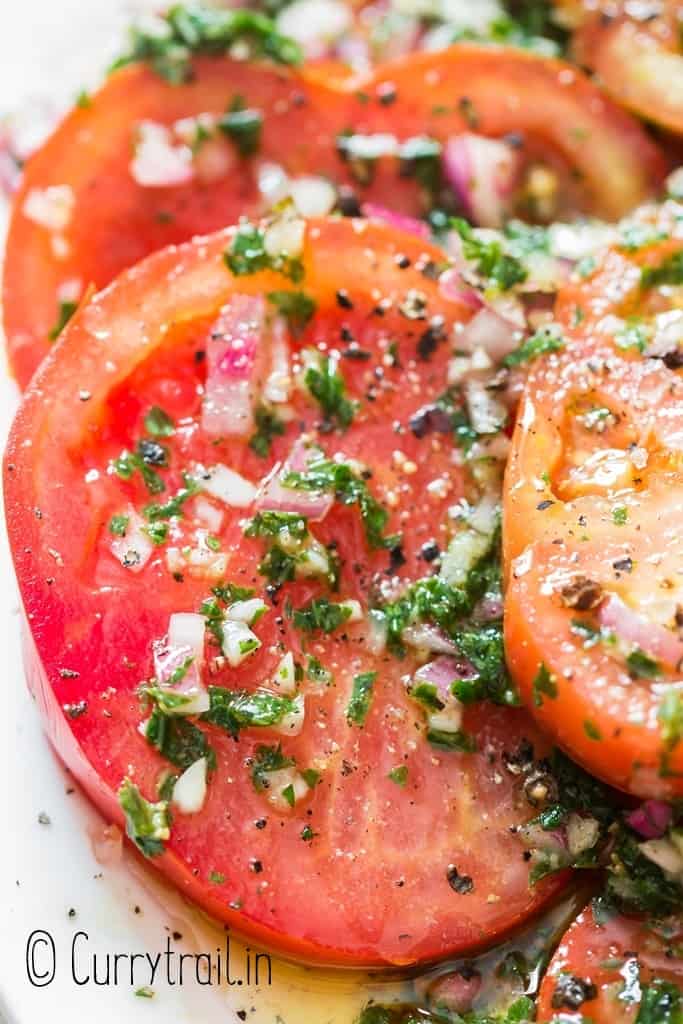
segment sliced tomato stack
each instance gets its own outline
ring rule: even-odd
[[[345,963],[409,964],[488,944],[539,908],[562,882],[560,877],[530,889],[528,864],[512,828],[534,814],[503,756],[531,743],[541,757],[546,748],[524,711],[479,703],[466,707],[452,750],[428,742],[424,709],[408,695],[424,657],[397,657],[374,636],[369,607],[409,581],[430,574],[421,554],[426,543],[447,539],[448,509],[462,495],[463,479],[454,468],[452,442],[443,434],[417,438],[410,419],[443,392],[454,325],[468,319],[467,308],[442,296],[431,270],[440,253],[410,236],[362,221],[308,222],[300,257],[271,257],[271,268],[245,274],[241,258],[254,258],[258,228],[232,230],[151,256],[81,308],[28,391],[10,438],[5,467],[9,531],[26,614],[29,676],[58,752],[108,816],[127,825],[129,834],[160,869],[213,914],[268,943],[305,958]],[[291,481],[318,471],[334,482],[297,489]],[[205,762],[173,792],[169,777],[196,761]]]

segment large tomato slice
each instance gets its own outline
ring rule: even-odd
[[[680,547],[680,517],[683,504],[683,384],[675,325],[680,320],[680,243],[666,242],[630,253],[613,250],[591,280],[573,286],[560,296],[559,311],[569,340],[564,351],[539,361],[529,376],[518,417],[507,474],[504,525],[507,573],[506,640],[509,663],[530,709],[555,739],[590,771],[615,786],[639,795],[683,793],[683,724]],[[578,331],[566,325],[582,321]]]
[[[683,924],[678,917],[659,922],[621,916],[597,917],[592,906],[588,906],[566,932],[549,967],[541,988],[538,1006],[538,1024],[589,1020],[595,1024],[630,1024],[647,1021],[675,1024],[683,1011],[683,962],[680,955]]]
[[[117,792],[158,801],[158,786],[173,765],[141,733],[140,682],[175,665],[177,683],[211,684],[227,691],[265,689],[281,710],[282,693],[297,689],[306,704],[277,731],[250,718],[237,736],[200,717],[190,748],[209,742],[217,758],[202,808],[191,815],[175,809],[169,839],[129,811],[128,827],[164,873],[214,915],[259,939],[301,957],[345,963],[408,964],[488,944],[536,911],[561,884],[558,878],[530,888],[528,862],[511,828],[533,814],[505,752],[547,749],[524,711],[481,703],[468,704],[456,734],[441,720],[435,746],[425,738],[425,711],[406,694],[421,657],[383,652],[367,615],[368,603],[430,573],[426,551],[444,542],[449,509],[464,492],[448,436],[409,429],[410,417],[444,391],[452,325],[468,317],[465,307],[442,296],[432,270],[441,253],[416,239],[366,221],[308,222],[302,258],[305,274],[298,286],[273,270],[233,277],[222,254],[237,243],[234,229],[151,256],[81,308],[25,396],[8,445],[5,478],[9,531],[27,619],[27,670],[56,749],[108,817],[123,822]],[[285,458],[302,473],[316,449],[302,449],[300,437],[341,461],[355,483],[318,494],[286,489],[288,501],[304,502],[292,535],[251,536],[244,523],[254,514],[254,486]],[[254,589],[261,617],[254,627],[258,651],[246,625],[221,626],[226,598],[204,613],[223,634],[223,650],[207,641],[188,668],[175,641],[152,662],[152,644],[167,634],[171,614],[191,613],[192,630],[212,585],[226,582]],[[273,368],[290,401],[271,410],[278,423],[250,448],[234,410],[250,417],[249,389],[273,385]],[[287,378],[330,354],[329,378],[308,384],[324,408]],[[279,319],[257,329],[265,294],[272,294],[296,330],[288,338]],[[341,614],[341,628],[314,629],[309,603],[315,599],[324,626]],[[271,482],[262,506],[282,509],[282,489]],[[401,557],[391,556],[382,533],[402,533]],[[191,472],[210,492],[188,496],[184,472]],[[291,581],[285,567],[288,553],[304,565]],[[171,499],[177,503],[163,513],[146,507]],[[337,565],[338,593],[329,584]],[[284,663],[291,651],[300,669]],[[288,689],[278,689],[281,667]]]
[[[86,105],[75,109],[28,164],[11,221],[4,274],[4,315],[12,368],[23,387],[48,349],[65,304],[73,303],[91,283],[102,288],[120,271],[153,250],[232,223],[242,214],[262,213],[264,202],[257,186],[258,168],[273,162],[293,176],[316,174],[353,187],[357,200],[367,200],[414,215],[424,213],[434,198],[424,187],[430,157],[406,162],[389,156],[368,161],[351,159],[338,147],[338,137],[350,133],[379,135],[364,152],[383,152],[388,140],[431,139],[443,143],[452,135],[470,131],[498,137],[511,135],[525,166],[547,165],[558,184],[559,212],[578,209],[612,219],[624,213],[655,189],[664,172],[659,152],[635,121],[615,107],[574,67],[514,50],[463,45],[438,54],[417,54],[388,65],[369,77],[329,80],[316,69],[301,74],[219,58],[196,58],[192,82],[171,86],[144,65],[133,65],[114,74]],[[196,155],[188,167],[179,131],[188,135],[187,118],[219,118],[237,102],[263,117],[258,152],[242,156],[226,136],[208,141],[194,131]],[[144,135],[143,161],[133,162]]]

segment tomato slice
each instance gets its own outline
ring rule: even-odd
[[[615,915],[603,920],[589,904],[566,932],[544,978],[539,996],[538,1009],[538,1024],[589,1020],[596,1024],[630,1024],[637,1021],[675,1021],[683,1008],[683,963],[680,957],[680,944],[683,937],[683,922],[677,917],[661,922]]]
[[[683,82],[683,60],[680,53],[679,28],[675,4],[661,5],[646,17],[630,16],[627,3],[625,11],[608,17],[597,13],[587,18],[574,37],[573,46],[577,60],[596,73],[606,89],[618,102],[635,113],[677,134],[683,133],[683,114],[677,98]]]
[[[516,50],[462,45],[438,54],[413,54],[363,78],[324,75],[316,68],[299,73],[224,58],[196,58],[191,82],[171,86],[144,65],[130,65],[111,76],[85,106],[75,108],[26,167],[9,230],[3,289],[4,317],[12,369],[23,387],[50,346],[49,335],[58,332],[61,312],[68,311],[90,284],[103,288],[120,271],[158,248],[264,212],[264,199],[257,186],[259,167],[275,163],[293,177],[315,174],[352,188],[355,204],[365,200],[421,216],[438,199],[421,174],[395,157],[379,157],[369,163],[343,157],[336,140],[345,133],[372,134],[399,141],[426,137],[444,143],[451,135],[471,131],[501,137],[511,133],[527,167],[546,164],[557,182],[559,213],[578,209],[611,219],[620,216],[656,188],[665,170],[656,147],[634,120],[614,106],[577,69]],[[233,139],[203,137],[205,129],[237,102],[263,118],[257,153],[241,155]]]
[[[289,682],[305,705],[278,732],[250,717],[236,740],[225,729],[234,716],[193,719],[217,758],[202,808],[191,815],[174,810],[169,840],[146,849],[160,870],[213,915],[269,944],[306,959],[362,964],[410,964],[488,944],[532,914],[563,884],[560,876],[530,888],[528,863],[511,827],[535,814],[503,756],[528,741],[542,758],[548,750],[524,711],[480,702],[466,706],[452,746],[474,752],[445,751],[425,739],[425,713],[405,689],[424,658],[395,656],[377,644],[366,611],[371,600],[429,572],[423,548],[442,542],[450,508],[466,485],[454,467],[452,446],[442,435],[420,438],[406,426],[415,412],[444,391],[452,325],[470,316],[465,306],[443,297],[431,271],[441,252],[416,238],[364,221],[307,222],[299,285],[273,270],[232,277],[222,256],[237,245],[234,229],[152,255],[79,310],[27,393],[11,434],[5,468],[7,519],[26,615],[29,678],[54,746],[107,816],[123,822],[117,795],[126,776],[151,803],[172,765],[141,733],[140,681],[163,672],[163,659],[175,655],[176,684],[201,669],[202,686],[265,691],[277,702],[281,660],[290,652]],[[297,529],[274,555],[267,537],[244,527],[255,511],[253,487],[284,460],[301,471],[301,437],[346,465],[357,491],[294,492],[308,548],[297,547]],[[175,613],[196,614],[218,581],[253,588],[262,617],[253,626],[258,648],[243,621],[223,631],[222,650],[208,642],[191,671],[176,650],[151,652]],[[290,395],[264,445],[226,434],[216,422],[223,386],[233,388],[223,413],[231,417],[249,389],[262,390],[283,339],[293,352],[279,379]],[[340,365],[326,385],[307,384],[320,402],[287,379],[327,353]],[[268,316],[256,329],[264,296],[272,294],[278,308],[290,311],[291,332]],[[341,628],[313,629],[351,599]],[[391,557],[381,530],[403,536],[400,558]],[[196,496],[182,472],[218,482]],[[301,555],[293,580],[275,559]],[[214,627],[228,614],[222,606],[203,613]],[[149,511],[170,498],[176,511]],[[268,498],[282,511],[282,486]],[[330,586],[335,564],[339,572],[338,592]],[[290,774],[270,777],[274,763]]]
[[[631,254],[613,251],[592,279],[560,295],[559,312],[567,325],[580,309],[584,319],[578,332],[567,329],[566,350],[539,361],[530,374],[520,408],[507,473],[505,504],[506,640],[509,665],[538,721],[574,758],[605,781],[637,795],[667,795],[683,793],[683,746],[680,742],[681,662],[683,654],[678,613],[681,583],[675,568],[680,558],[679,519],[683,490],[681,455],[683,440],[683,391],[676,340],[666,348],[663,326],[676,320],[680,289],[674,284],[681,245],[669,241]]]

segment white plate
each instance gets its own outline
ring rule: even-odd
[[[2,738],[0,745],[0,787],[4,834],[0,846],[0,1012],[10,1024],[85,1022],[141,1024],[157,1020],[169,1024],[217,1024],[245,1019],[256,1024],[350,1024],[369,991],[349,974],[309,971],[272,961],[272,985],[216,985],[200,984],[194,976],[194,961],[186,960],[184,985],[170,985],[163,976],[169,937],[173,971],[178,971],[177,954],[224,952],[226,936],[157,879],[155,874],[118,843],[106,842],[106,824],[73,785],[48,746],[24,683],[20,657],[18,599],[3,529],[0,550],[0,630],[3,663]],[[35,0],[29,5],[3,4],[3,30],[0,40],[0,112],[20,107],[28,98],[73,97],[81,86],[89,85],[117,48],[117,35],[133,4],[112,0]],[[16,399],[15,387],[0,367],[0,440],[4,442]],[[100,981],[105,977],[106,955],[123,954],[119,984],[94,984],[94,955]],[[52,942],[55,954],[55,975],[51,984],[32,985],[26,955],[34,932],[36,980],[51,970]],[[164,954],[153,983],[149,967],[139,958],[132,983],[127,973],[131,953]],[[246,952],[236,939],[231,939],[232,979],[245,978]],[[135,997],[135,990],[151,984],[154,998]],[[72,971],[71,954],[75,935],[76,965]],[[262,982],[266,974],[266,963],[260,960]]]

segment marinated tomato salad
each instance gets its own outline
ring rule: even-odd
[[[298,0],[247,8],[175,6],[132,31],[130,49],[25,161],[7,141],[0,165],[14,194],[2,285],[8,360],[24,394],[4,455],[5,516],[23,605],[26,674],[52,744],[92,799],[146,860],[218,921],[283,954],[313,964],[411,970],[400,1001],[366,1003],[358,1024],[524,1024],[682,1024],[683,1012],[683,177],[678,165],[679,12],[677,3],[378,3],[347,6],[335,0]]]

